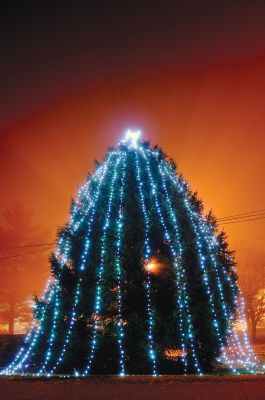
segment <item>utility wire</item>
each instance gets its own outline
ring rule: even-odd
[[[261,213],[253,214],[244,215],[244,216],[233,217],[229,218],[217,219],[218,222],[227,222],[235,220],[239,220],[249,218],[254,218],[261,217],[265,216],[265,212]]]
[[[33,244],[17,246],[9,246],[1,247],[0,245],[0,250],[5,249],[14,249],[27,248],[47,246],[51,246],[56,244],[55,242],[53,243],[47,243]]]
[[[265,216],[261,217],[247,219],[243,219],[234,221],[227,221],[221,222],[223,221],[218,221],[218,223],[223,224],[221,225],[231,224],[243,222],[253,221],[265,219]]]
[[[23,253],[15,255],[0,257],[0,261],[2,260],[6,260],[8,259],[20,257],[32,254],[38,253],[44,251],[49,250],[51,250],[46,247],[45,249],[41,249],[25,253]]]
[[[261,209],[253,211],[237,214],[235,214],[223,217],[217,219],[218,221],[220,220],[231,219],[229,218],[240,217],[240,215],[243,219],[243,217],[247,217],[249,216],[247,215],[252,216],[248,214],[252,214],[261,213],[263,214],[265,212],[265,208],[264,208],[262,209]]]

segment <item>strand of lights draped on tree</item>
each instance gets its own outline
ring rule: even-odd
[[[111,148],[101,164],[97,163],[95,172],[79,190],[77,198],[72,205],[68,224],[59,230],[56,249],[50,257],[52,273],[41,299],[36,299],[34,314],[35,319],[26,337],[24,345],[2,373],[6,375],[21,374],[41,375],[84,376],[95,373],[128,374],[144,374],[193,373],[200,374],[225,367],[232,373],[258,373],[260,369],[245,329],[238,333],[236,326],[239,320],[245,322],[244,303],[237,281],[234,259],[223,233],[218,233],[213,215],[204,216],[202,204],[176,169],[175,164],[158,146],[151,147],[149,142],[139,142],[140,131],[128,131],[116,150]]]

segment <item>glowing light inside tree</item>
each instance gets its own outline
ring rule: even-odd
[[[153,275],[156,275],[161,273],[165,268],[165,266],[160,262],[156,259],[154,258],[149,259],[151,260],[147,260],[147,261],[144,265],[144,270],[148,272]]]
[[[150,273],[154,273],[156,272],[158,268],[157,263],[153,260],[149,261],[145,264],[145,270],[149,272]]]

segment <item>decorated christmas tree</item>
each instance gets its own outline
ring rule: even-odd
[[[110,148],[101,164],[96,162],[95,172],[80,189],[77,197],[72,203],[69,222],[59,230],[55,250],[50,256],[51,276],[42,298],[35,301],[34,321],[23,346],[4,372],[5,374],[64,375],[85,376],[89,374],[166,374],[191,373],[202,374],[215,368],[221,363],[237,374],[241,367],[252,372],[255,365],[255,357],[248,342],[246,331],[237,334],[236,323],[244,318],[242,304],[233,254],[229,249],[224,232],[218,233],[216,220],[212,213],[204,216],[202,202],[178,172],[174,161],[168,157],[159,146],[151,146],[149,142],[138,142],[139,132],[128,131],[125,139],[116,149]]]

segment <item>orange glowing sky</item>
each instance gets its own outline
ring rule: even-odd
[[[179,169],[204,201],[207,210],[212,208],[218,217],[265,208],[264,170],[265,120],[264,106],[265,94],[265,33],[262,2],[242,2],[239,10],[234,2],[217,2],[215,7],[207,5],[174,6],[174,2],[166,1],[152,8],[152,2],[131,11],[124,6],[113,9],[104,5],[102,13],[97,9],[80,11],[63,10],[48,8],[45,13],[36,9],[15,11],[10,7],[6,18],[16,30],[3,39],[3,58],[0,132],[1,136],[1,186],[0,209],[4,210],[12,202],[21,200],[26,208],[33,211],[36,222],[49,229],[53,237],[58,226],[67,220],[70,199],[84,180],[88,171],[92,171],[94,159],[100,159],[105,153],[108,146],[117,144],[127,127],[141,128],[143,139],[150,139],[152,143],[159,143],[170,156],[176,160]],[[263,253],[265,234],[265,222],[259,221],[226,226],[232,247],[236,249],[239,261],[249,249]],[[59,14],[59,23],[54,24]]]

